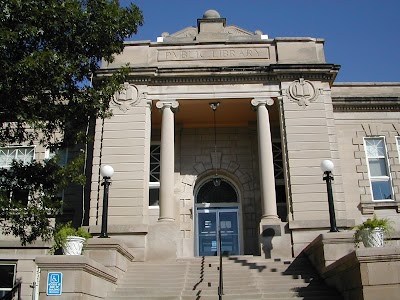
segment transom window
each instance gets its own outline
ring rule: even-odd
[[[232,185],[222,179],[220,186],[215,186],[212,180],[208,181],[201,187],[197,195],[196,202],[199,203],[238,203],[238,197],[236,192]]]
[[[373,198],[376,201],[392,199],[392,190],[391,181],[387,156],[385,141],[384,137],[379,137],[375,138],[365,138],[364,141],[366,154],[368,165],[370,182]]]
[[[149,206],[158,207],[159,205],[159,200],[160,178],[160,144],[152,144],[150,147],[150,165],[149,192]]]
[[[27,164],[33,161],[34,157],[34,147],[23,147],[18,146],[16,147],[6,147],[0,148],[0,168],[10,168],[13,160],[21,161],[25,164]]]

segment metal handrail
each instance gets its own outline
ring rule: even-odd
[[[223,290],[223,278],[222,259],[222,243],[221,234],[221,230],[218,231],[219,241],[218,245],[219,255],[219,283],[218,292],[219,300],[222,300]]]
[[[0,299],[1,300],[12,300],[16,292],[17,292],[17,300],[21,300],[21,286],[22,282],[18,282],[13,286],[12,290],[11,290],[1,298]]]

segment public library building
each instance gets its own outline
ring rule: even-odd
[[[185,28],[173,34],[165,33],[155,41],[128,41],[124,50],[111,64],[104,64],[98,76],[107,76],[128,63],[130,68],[128,79],[122,91],[111,102],[113,116],[96,122],[93,128],[95,135],[91,156],[90,184],[86,199],[86,213],[82,212],[82,193],[70,203],[77,205],[71,215],[75,223],[84,216],[85,224],[94,235],[99,234],[102,220],[103,190],[100,169],[102,165],[111,165],[115,172],[109,189],[108,218],[108,233],[110,237],[121,240],[137,261],[145,261],[219,255],[217,245],[221,237],[223,255],[261,255],[267,258],[282,257],[295,257],[318,236],[329,231],[330,223],[326,186],[320,166],[323,160],[330,160],[334,163],[333,199],[336,222],[340,231],[350,230],[357,224],[374,215],[392,219],[398,232],[400,225],[398,214],[400,205],[400,83],[334,83],[341,66],[325,60],[324,39],[305,37],[269,37],[260,31],[251,32],[229,23],[217,12],[209,9],[197,22],[197,26]],[[0,258],[18,264],[21,248],[14,246],[16,242],[7,237],[10,246],[4,246]],[[33,153],[36,159],[44,158],[44,152],[37,147]],[[23,250],[33,263],[35,254],[29,254],[29,249]],[[34,268],[27,282],[34,282]],[[3,252],[7,249],[17,249],[11,254]],[[45,248],[34,252],[44,254]]]

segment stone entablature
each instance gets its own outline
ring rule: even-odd
[[[249,43],[225,43],[225,45],[213,45],[196,43],[184,44],[186,45],[176,44],[152,43],[141,43],[133,42],[127,43],[123,53],[115,57],[115,62],[108,64],[103,63],[102,68],[107,69],[119,68],[129,63],[132,68],[141,67],[174,67],[178,68],[187,67],[198,67],[200,62],[202,67],[207,66],[263,66],[271,64],[326,64],[323,52],[323,42],[316,39],[306,38],[302,39],[298,38],[294,40],[279,40],[279,39]]]
[[[227,60],[250,59],[248,60],[259,59],[270,60],[270,48],[262,45],[250,46],[245,45],[238,47],[217,46],[190,47],[186,47],[183,49],[165,49],[163,48],[158,50],[157,55],[157,59],[159,62],[168,61],[184,61],[207,60]]]
[[[372,83],[335,83],[332,88],[332,100],[335,112],[342,112],[351,111],[358,112],[387,111],[391,112],[396,111],[400,111],[400,84],[395,82],[388,82],[376,83],[370,82]]]
[[[171,35],[165,31],[156,42],[145,41],[139,42],[127,42],[123,53],[116,56],[114,62],[107,65],[103,64],[102,69],[111,69],[118,68],[127,64],[134,68],[146,68],[150,67],[163,68],[201,67],[227,66],[262,66],[276,64],[326,64],[323,45],[325,40],[307,37],[281,38],[270,39],[259,30],[253,33],[233,25],[227,26],[225,18],[215,17],[218,13],[213,17],[205,16],[198,20],[197,28],[189,27]]]

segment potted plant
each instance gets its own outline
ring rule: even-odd
[[[54,235],[54,244],[52,248],[53,254],[57,249],[62,249],[64,255],[81,255],[83,246],[87,239],[91,237],[91,234],[83,229],[82,227],[76,228],[72,227],[71,222],[62,225],[58,227]]]
[[[375,215],[373,219],[369,218],[361,224],[355,227],[355,231],[354,238],[356,246],[359,247],[359,243],[362,241],[365,247],[383,247],[384,243],[384,235],[390,236],[390,234],[393,230],[392,223],[388,218],[384,218],[378,219]]]

